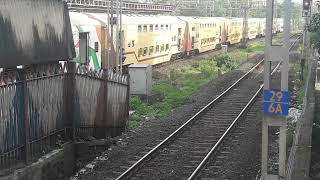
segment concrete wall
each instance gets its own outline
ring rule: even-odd
[[[35,162],[24,168],[17,170],[9,176],[4,177],[0,177],[1,180],[57,180],[64,179],[70,176],[74,173],[75,165],[75,145],[72,143],[68,143],[64,145],[62,149],[55,150],[39,159],[37,162]]]

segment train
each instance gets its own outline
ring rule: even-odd
[[[199,17],[177,16],[151,15],[144,15],[130,14],[122,15],[122,30],[120,33],[115,27],[113,30],[114,37],[111,41],[111,31],[109,22],[115,23],[118,19],[112,20],[107,14],[99,13],[70,12],[70,18],[77,56],[72,60],[79,63],[79,33],[84,32],[89,32],[89,60],[87,65],[91,68],[95,70],[105,69],[116,66],[116,53],[117,31],[121,37],[121,41],[124,59],[122,65],[139,64],[149,64],[153,65],[201,53],[220,48],[223,45],[233,45],[239,43],[243,36],[242,30],[243,28],[243,18],[215,17]],[[265,36],[265,18],[248,18],[248,39],[260,38]],[[274,20],[273,33],[278,33],[283,31],[283,19]]]

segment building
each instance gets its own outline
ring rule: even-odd
[[[177,8],[178,9],[184,12],[183,15],[194,15],[195,11],[197,15],[208,16],[213,16],[214,12],[214,1],[216,0],[131,0],[129,1],[144,3],[164,4],[167,4],[176,6]],[[200,12],[201,12],[201,14],[197,13]]]

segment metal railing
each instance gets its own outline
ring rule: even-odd
[[[127,76],[105,71],[94,72],[80,66],[74,70],[68,68],[59,64],[51,64],[34,66],[31,70],[22,69],[0,74],[0,176],[7,174],[16,168],[27,165],[54,149],[61,148],[64,143],[74,140],[78,137],[83,138],[89,137],[102,138],[112,135],[118,134],[124,130],[128,121],[129,101],[129,84]]]
[[[111,0],[67,0],[68,6],[71,11],[104,11],[111,10],[111,7],[116,7],[118,2],[116,1],[113,2],[113,6]],[[172,12],[175,10],[175,6],[166,4],[141,3],[137,2],[133,2],[123,1],[121,7],[122,5],[122,11],[124,12],[139,13],[137,12],[147,13],[145,12],[154,13],[167,13]]]
[[[295,132],[293,143],[290,152],[287,163],[287,177],[286,179],[290,180],[294,180],[309,179],[309,175],[311,152],[311,136],[314,113],[315,103],[314,91],[316,74],[316,69],[317,61],[312,61],[309,65],[308,72],[308,78],[305,89],[305,93],[303,102],[303,106],[302,113],[297,122]]]

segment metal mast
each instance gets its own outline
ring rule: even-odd
[[[111,54],[110,53],[112,59],[114,56],[112,55],[114,52],[114,47],[113,49],[114,45],[114,0],[111,0],[111,11],[110,30],[111,31],[110,34],[111,32],[110,37],[110,42]]]
[[[243,0],[246,1],[242,3],[242,7],[241,8],[243,11],[243,23],[242,36],[241,47],[245,48],[247,47],[248,31],[248,12],[250,8],[249,1],[250,0]]]
[[[237,15],[238,14],[242,14],[243,20],[242,33],[242,37],[240,46],[244,48],[247,46],[248,32],[248,12],[251,7],[249,0],[228,0],[228,15],[231,17],[233,17]]]

